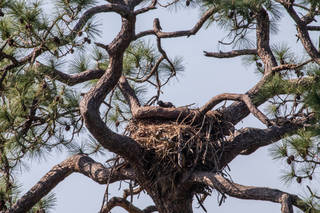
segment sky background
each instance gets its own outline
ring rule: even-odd
[[[199,107],[216,95],[227,92],[238,93],[244,93],[258,81],[259,77],[254,71],[254,67],[245,66],[240,58],[228,59],[216,59],[203,56],[203,51],[228,51],[230,48],[217,45],[219,40],[227,34],[214,25],[213,25],[206,30],[202,29],[197,35],[186,38],[165,39],[161,42],[169,57],[180,56],[184,58],[185,72],[178,80],[163,89],[164,93],[161,97],[162,100],[171,101],[176,107],[194,103]],[[306,190],[305,186],[296,184],[286,185],[279,180],[283,170],[287,167],[285,162],[272,160],[267,147],[259,150],[249,156],[238,156],[230,165],[232,179],[237,183],[245,185],[261,186],[280,189],[292,193],[303,195]],[[53,191],[56,195],[58,204],[54,212],[62,213],[67,212],[87,213],[98,212],[101,206],[105,186],[97,184],[81,174],[72,174],[57,186]],[[189,29],[197,22],[200,13],[198,9],[170,10],[159,9],[137,17],[137,32],[152,28],[153,18],[159,17],[163,31],[172,31]],[[212,197],[208,198],[205,203],[208,212],[230,213],[235,212],[258,212],[262,213],[273,212],[280,212],[280,205],[275,203],[260,201],[241,200],[228,197],[225,202],[219,208],[215,192]],[[54,166],[66,158],[67,154],[53,154],[44,161],[31,161],[30,171],[24,171],[19,175],[20,181],[23,185],[23,193],[29,189],[47,172]],[[302,54],[301,45],[296,43],[295,27],[292,21],[284,16],[280,23],[280,33],[271,35],[271,42],[277,44],[284,42],[293,48],[294,52]],[[120,29],[120,16],[113,14],[106,14],[95,17],[101,25],[102,34],[101,41],[107,43],[111,41]],[[248,117],[236,127],[250,127],[265,128],[255,117]],[[141,209],[151,204],[151,200],[142,194],[136,203]],[[119,184],[115,183],[111,187],[109,197],[122,195],[122,191],[118,192]],[[118,208],[111,211],[117,213],[126,212]],[[153,42],[155,37],[146,37],[147,41]],[[203,212],[202,209],[194,208],[194,213]],[[319,186],[319,180],[313,180],[313,184]],[[100,163],[106,160],[100,158]],[[308,180],[303,182],[309,184]]]

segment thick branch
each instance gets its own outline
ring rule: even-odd
[[[256,13],[257,19],[256,33],[257,41],[256,39],[257,47],[257,52],[259,56],[263,62],[265,66],[265,71],[264,75],[260,81],[256,85],[245,93],[252,99],[257,95],[264,84],[270,80],[273,75],[273,67],[277,67],[277,63],[275,58],[271,50],[269,42],[270,38],[270,23],[268,15],[266,11],[262,8]],[[235,125],[249,114],[250,112],[245,104],[241,102],[235,102],[222,111],[223,115],[227,121],[231,122]],[[262,104],[269,98],[266,99],[256,103],[257,102],[253,103],[256,107]]]
[[[247,116],[248,116],[250,112],[247,107],[243,102],[235,102],[221,111],[222,114],[226,121],[230,122],[235,125]],[[270,74],[266,75],[252,88],[248,91],[245,93],[252,99],[250,100],[255,100],[255,97],[259,96],[261,89],[265,83],[271,80],[272,74],[271,72]],[[303,78],[288,80],[286,85],[291,84],[292,84],[292,87],[302,86],[304,87],[309,86],[313,83],[315,79],[312,77],[305,77]],[[265,96],[257,101],[253,101],[253,104],[257,107],[264,103],[265,102],[270,98],[271,98],[276,95],[283,94],[284,91],[280,90],[273,94],[271,92],[269,97]],[[276,66],[275,69],[277,68]]]
[[[87,70],[80,73],[70,75],[50,67],[37,62],[36,66],[41,70],[45,72],[44,73],[54,79],[64,83],[70,86],[72,86],[81,83],[91,80],[95,79],[99,79],[105,72],[105,70]]]
[[[188,117],[192,118],[194,116],[198,114],[198,111],[189,109],[186,107],[181,107],[177,108],[171,107],[173,108],[168,108],[153,106],[142,106],[144,107],[139,107],[137,111],[133,114],[133,117],[137,119],[157,118],[163,119],[174,120],[178,118],[184,118]]]
[[[250,154],[252,153],[261,147],[266,146],[273,143],[278,141],[284,137],[284,136],[289,135],[294,133],[300,128],[309,123],[310,119],[312,119],[313,115],[308,116],[291,120],[283,120],[279,126],[273,126],[267,129],[250,128],[246,128],[241,130],[227,143],[224,146],[225,151],[222,157],[221,162],[222,167],[226,165],[230,162],[236,157],[240,154]]]
[[[255,107],[248,95],[242,94],[237,94],[225,93],[214,97],[206,104],[202,107],[199,110],[201,114],[204,114],[210,110],[215,106],[223,101],[228,100],[243,101],[246,105],[251,113],[256,117],[262,122],[268,126],[270,124],[268,119],[260,110]]]
[[[292,201],[291,200],[292,198],[287,194],[283,194],[281,198],[281,213],[293,213]]]
[[[141,161],[140,157],[143,150],[139,144],[129,137],[118,134],[109,129],[100,116],[99,109],[106,96],[110,93],[117,84],[122,74],[123,58],[124,52],[132,40],[135,28],[135,17],[131,17],[127,18],[122,18],[122,27],[116,38],[111,43],[109,46],[109,51],[110,57],[108,69],[93,88],[84,96],[80,103],[80,112],[89,131],[102,146],[110,151],[115,153],[125,158],[137,166],[140,165]]]
[[[257,55],[257,50],[255,49],[245,49],[241,50],[233,50],[229,52],[210,52],[204,51],[205,56],[209,57],[220,58],[231,58],[239,56],[248,55]]]
[[[277,66],[277,63],[275,58],[271,50],[270,45],[270,23],[268,13],[262,8],[261,7],[256,16],[257,16],[256,36],[257,40],[256,42],[257,44],[257,52],[258,54],[265,66],[265,74],[267,74],[271,72],[272,67]]]
[[[307,26],[307,30],[314,31],[320,31],[320,26]]]
[[[132,204],[132,203],[125,199],[120,197],[112,197],[104,207],[101,212],[102,213],[107,213],[111,211],[114,207],[121,207],[130,213],[149,213],[157,211],[156,207],[154,206],[150,206],[143,210],[140,209]]]
[[[320,210],[314,209],[313,207],[306,203],[300,198],[296,195],[291,194],[275,189],[263,187],[246,186],[235,183],[229,180],[218,174],[206,172],[200,172],[193,175],[193,181],[204,184],[216,189],[219,191],[229,195],[230,196],[242,199],[256,200],[269,201],[282,204],[282,209],[286,209],[285,205],[288,205],[288,211],[282,211],[282,212],[290,213],[290,204],[291,204],[305,212],[319,213]]]
[[[157,0],[152,0],[151,4],[148,6],[137,10],[133,13],[136,15],[144,13],[154,9],[156,9]]]
[[[299,17],[296,11],[295,11],[291,2],[288,2],[283,0],[279,0],[285,8],[286,9],[288,13],[296,23],[297,28],[298,36],[306,51],[309,55],[312,59],[313,58],[316,63],[320,64],[320,53],[315,47],[312,42],[308,31],[307,22]]]
[[[122,75],[120,79],[118,84],[121,91],[130,107],[132,114],[135,114],[135,112],[140,106],[139,100],[138,99],[136,95],[134,90],[131,87],[126,79],[126,77]]]
[[[62,181],[68,176],[72,173],[75,172],[83,174],[95,181],[101,184],[112,183],[116,181],[122,180],[130,178],[130,173],[125,174],[119,171],[114,171],[110,173],[111,169],[107,169],[100,163],[96,162],[86,155],[75,155],[55,166],[35,185],[23,196],[5,213],[22,213],[26,212],[30,209],[42,198],[46,195],[58,184]]]

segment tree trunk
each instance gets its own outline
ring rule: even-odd
[[[192,206],[192,198],[185,198],[181,197],[181,198],[170,199],[174,196],[167,194],[169,195],[164,195],[160,197],[156,198],[153,199],[156,205],[159,212],[160,213],[193,213]]]
[[[170,188],[170,185],[167,181],[167,184],[163,183],[159,184],[160,183],[156,184],[156,186],[146,189],[156,205],[159,213],[193,213],[192,204],[192,200],[194,193],[191,187],[187,185],[181,186],[177,188]]]

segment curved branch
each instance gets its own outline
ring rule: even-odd
[[[121,180],[130,179],[134,176],[130,172],[120,171],[114,170],[111,174],[111,169],[106,168],[100,163],[96,162],[86,155],[82,154],[78,154],[73,156],[69,158],[57,165],[52,168],[46,175],[42,177],[40,181],[36,184],[24,195],[5,213],[22,213],[26,212],[34,206],[41,199],[46,195],[58,184],[71,174],[75,172],[83,174],[90,178],[98,183],[103,184],[112,183]]]
[[[130,213],[149,213],[157,211],[156,207],[154,206],[150,206],[143,210],[140,209],[132,204],[132,203],[125,199],[120,197],[114,197],[112,198],[111,198],[101,211],[101,213],[108,213],[115,207],[121,207]]]
[[[147,12],[151,10],[156,9],[157,0],[152,0],[151,4],[149,6],[139,9],[134,12],[135,15],[137,15]]]
[[[193,175],[193,180],[196,182],[207,185],[218,190],[219,191],[229,195],[230,196],[242,199],[256,200],[269,201],[282,204],[282,210],[284,210],[288,207],[287,211],[281,211],[287,213],[291,212],[290,210],[290,206],[293,205],[298,208],[305,212],[319,213],[320,210],[314,208],[296,195],[291,194],[275,189],[264,187],[246,186],[235,183],[225,178],[219,174],[212,173],[206,172],[200,172]]]
[[[172,120],[176,120],[178,118],[184,118],[189,117],[191,118],[196,115],[199,114],[197,110],[193,110],[189,109],[186,107],[180,107],[176,108],[172,107],[173,108],[168,108],[153,106],[142,106],[144,107],[140,107],[133,113],[133,117],[137,119],[157,118],[164,119]]]
[[[273,73],[274,72],[278,72],[284,70],[291,70],[300,68],[306,65],[311,62],[313,62],[313,59],[310,59],[306,61],[299,64],[283,64],[272,68]]]
[[[134,90],[132,89],[127,80],[125,76],[122,75],[119,80],[119,81],[118,85],[121,91],[130,107],[132,114],[135,114],[135,111],[141,106],[139,101],[136,95]]]
[[[260,10],[256,12],[257,19],[256,30],[256,35],[257,51],[258,55],[261,59],[265,65],[264,70],[265,70],[264,75],[260,81],[256,85],[245,93],[252,99],[257,95],[264,84],[269,81],[273,74],[273,67],[277,67],[277,63],[275,58],[271,50],[270,45],[270,21],[267,12],[261,7]],[[235,125],[249,114],[250,112],[245,104],[241,102],[237,102],[232,104],[222,111],[224,117],[228,121]],[[258,106],[264,103],[268,98],[259,102],[253,102],[254,105]]]
[[[273,143],[278,141],[284,137],[284,136],[289,135],[295,133],[298,129],[302,128],[307,124],[313,119],[313,115],[311,114],[305,117],[299,118],[292,120],[288,120],[284,119],[279,126],[273,126],[267,129],[250,128],[246,128],[241,130],[232,138],[225,145],[225,150],[229,150],[223,154],[221,160],[221,168],[229,163],[236,157],[240,154],[250,154],[262,147]]]
[[[314,31],[320,31],[320,26],[307,26],[307,28],[306,26],[307,30]]]
[[[127,77],[127,79],[138,83],[142,83],[148,81],[158,70],[159,66],[164,59],[165,59],[164,56],[161,56],[156,62],[154,66],[151,69],[150,73],[144,77],[140,79],[138,79]]]
[[[247,107],[243,102],[235,102],[221,111],[221,112],[226,120],[226,121],[230,122],[235,125],[247,116],[248,116],[250,112]],[[258,97],[261,93],[261,89],[266,82],[268,82],[273,74],[269,73],[270,74],[265,75],[255,86],[245,93],[253,100],[253,104],[257,107],[264,103],[265,102],[270,98],[271,98],[276,95],[283,94],[282,90],[278,90],[276,94],[270,94],[270,97],[264,96],[264,98],[259,98],[259,101],[255,100],[255,97]],[[302,77],[304,78],[294,79],[288,80],[287,83],[292,85],[292,87],[302,86],[306,87],[310,85],[315,81],[314,77]],[[273,68],[277,69],[277,66]]]
[[[48,66],[44,65],[39,62],[36,62],[36,68],[42,71],[47,75],[54,79],[71,86],[81,83],[91,80],[95,79],[99,79],[105,72],[105,70],[87,70],[80,73],[70,75]]]
[[[298,36],[301,41],[302,45],[303,43],[304,48],[311,58],[313,58],[316,63],[320,65],[320,52],[315,48],[314,44],[313,44],[308,31],[307,22],[308,24],[307,20],[302,20],[298,15],[296,11],[295,11],[291,2],[288,2],[281,0],[278,1],[284,6],[288,13],[292,18],[295,22],[297,27]]]
[[[254,105],[251,100],[249,96],[245,94],[241,94],[223,93],[225,94],[221,94],[214,97],[207,103],[202,107],[198,110],[202,114],[204,114],[210,110],[215,106],[223,101],[228,100],[243,101],[246,105],[249,111],[263,123],[267,125],[268,127],[270,124],[270,123],[267,117],[256,107]]]
[[[260,9],[257,13],[256,35],[257,51],[258,54],[265,66],[265,74],[267,74],[271,72],[272,67],[277,66],[277,63],[275,58],[271,50],[270,45],[270,22],[268,14],[263,8],[260,8]]]
[[[205,56],[209,57],[220,58],[231,58],[239,56],[248,55],[257,55],[257,49],[244,49],[242,50],[233,50],[229,52],[210,52],[204,51]]]
[[[161,42],[161,38],[157,37],[157,47],[159,51],[169,64],[172,70],[172,74],[171,75],[175,76],[176,74],[175,66],[174,66],[172,62],[167,55],[167,54],[163,48],[162,47]]]
[[[153,30],[149,30],[141,32],[137,34],[136,35],[134,40],[136,40],[142,37],[149,35],[155,35],[160,38],[170,38],[175,37],[188,36],[195,35],[203,25],[210,17],[212,15],[216,12],[216,8],[214,7],[212,7],[203,14],[199,21],[195,24],[193,28],[189,30],[180,31],[170,32],[162,32],[161,29],[154,28]]]
[[[110,59],[108,68],[104,74],[97,83],[83,98],[80,103],[80,111],[85,124],[89,131],[102,146],[110,151],[115,153],[125,158],[136,165],[140,165],[141,161],[140,157],[143,150],[139,144],[129,137],[115,133],[107,126],[100,116],[99,110],[101,105],[105,98],[117,84],[122,74],[123,62],[123,56],[124,52],[132,40],[135,28],[135,17],[128,17],[126,18],[122,18],[122,26],[121,30],[115,39],[110,43],[109,48]]]

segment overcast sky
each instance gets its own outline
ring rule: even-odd
[[[254,71],[254,67],[245,67],[240,59],[216,59],[204,57],[202,51],[225,51],[230,49],[218,45],[218,40],[222,38],[225,34],[214,25],[205,30],[201,30],[197,35],[187,38],[165,39],[162,45],[170,57],[179,56],[183,57],[186,70],[184,74],[179,80],[167,86],[161,99],[173,102],[176,106],[196,103],[196,106],[200,106],[217,94],[228,92],[243,93],[253,86],[257,81],[259,76]],[[251,155],[237,158],[230,164],[232,179],[237,183],[247,185],[261,186],[275,188],[293,193],[303,194],[305,187],[293,185],[284,185],[280,180],[281,170],[287,167],[285,163],[272,160],[267,148],[263,148]],[[54,212],[62,213],[67,212],[87,213],[92,212],[99,212],[105,187],[95,183],[83,175],[73,174],[67,178],[54,189],[57,198],[58,204]],[[163,31],[190,29],[199,17],[199,10],[189,9],[182,11],[170,11],[161,9],[138,17],[137,24],[137,31],[152,29],[153,18],[159,17]],[[219,208],[214,192],[212,197],[206,200],[205,206],[209,212],[231,213],[235,212],[258,212],[262,213],[273,212],[280,212],[280,205],[263,201],[251,201],[228,198]],[[50,156],[45,162],[33,161],[29,172],[23,172],[20,179],[25,191],[31,187],[52,167],[66,158],[64,154]],[[296,44],[295,27],[291,20],[284,18],[281,22],[279,34],[271,36],[272,43],[278,43],[285,42],[299,51],[302,47]],[[120,29],[120,16],[108,14],[96,18],[102,25],[101,29],[103,30],[102,40],[108,43]],[[255,127],[266,128],[253,117],[249,117],[237,127]],[[151,201],[142,196],[138,201],[138,207],[149,206]],[[110,198],[117,193],[119,185],[115,183],[110,191]],[[155,37],[146,37],[147,40],[153,41]],[[116,208],[113,212],[125,212]],[[203,210],[195,208],[195,213]]]

